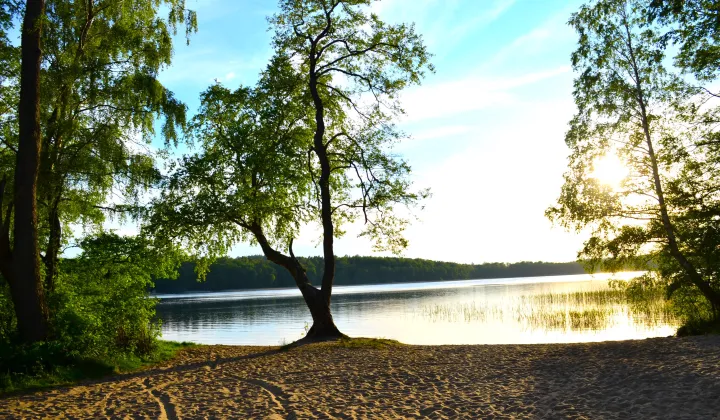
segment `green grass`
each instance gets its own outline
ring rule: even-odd
[[[26,357],[35,359],[36,366],[30,366],[23,372],[0,372],[0,395],[11,393],[23,393],[49,387],[72,384],[82,380],[91,379],[96,379],[111,375],[136,371],[144,369],[171,359],[182,349],[194,346],[196,344],[184,342],[159,341],[155,350],[147,356],[121,356],[109,358],[61,358],[43,351],[33,352]]]
[[[368,338],[360,337],[356,338],[346,337],[332,343],[335,347],[350,348],[367,348],[384,349],[390,347],[403,346],[404,344],[396,340],[381,338]]]
[[[345,337],[336,340],[313,342],[303,342],[303,340],[299,340],[295,342],[281,345],[279,350],[284,352],[292,349],[305,347],[305,345],[346,348],[383,349],[396,346],[403,346],[404,344],[396,340],[381,338],[368,338],[362,337],[354,338],[345,336]]]

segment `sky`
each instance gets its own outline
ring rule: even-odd
[[[391,23],[414,22],[433,56],[436,73],[427,76],[421,86],[411,87],[401,96],[407,113],[398,126],[412,137],[398,145],[395,151],[407,159],[413,169],[412,178],[417,188],[431,188],[432,195],[405,234],[411,244],[402,256],[467,263],[574,260],[586,236],[564,230],[544,217],[545,208],[554,204],[559,193],[569,152],[564,143],[564,133],[575,109],[572,97],[573,74],[569,58],[576,45],[576,35],[566,22],[582,2],[564,0],[380,0],[372,8],[384,20]],[[177,37],[173,65],[162,72],[159,79],[189,106],[191,114],[197,109],[199,94],[216,80],[229,87],[254,84],[272,54],[266,17],[276,11],[273,0],[187,0],[187,6],[197,11],[199,29],[187,47],[182,36]],[[351,226],[346,236],[335,241],[336,255],[373,255],[370,241],[356,236],[361,226]],[[307,227],[295,241],[294,248],[296,255],[321,255],[316,228]],[[238,243],[230,256],[261,254],[260,248]]]

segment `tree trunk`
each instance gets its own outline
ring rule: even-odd
[[[331,313],[329,301],[322,292],[311,284],[304,269],[292,252],[292,241],[290,245],[290,256],[285,255],[272,248],[258,223],[248,224],[239,224],[252,232],[268,260],[287,269],[293,278],[304,299],[313,319],[313,323],[305,338],[315,341],[329,340],[345,337],[339,330],[335,324]]]
[[[321,218],[323,230],[323,249],[324,267],[321,288],[322,295],[329,307],[330,303],[335,272],[334,239],[334,227],[332,217],[332,207],[330,187],[329,187],[331,172],[330,164],[327,152],[327,146],[324,141],[325,134],[324,105],[318,91],[318,77],[316,73],[317,58],[316,51],[316,41],[313,41],[311,48],[309,72],[309,88],[315,109],[315,118],[316,126],[313,141],[313,149],[321,166],[321,173],[318,181],[321,199]]]
[[[39,81],[41,57],[41,27],[45,4],[45,0],[28,0],[23,21],[21,41],[21,66],[19,116],[19,141],[16,159],[14,202],[15,207],[14,244],[12,255],[14,278],[9,279],[17,320],[18,330],[21,340],[25,342],[35,342],[45,340],[48,333],[47,310],[41,278],[38,245],[36,198],[41,142],[40,117],[40,85]]]
[[[45,265],[45,291],[49,293],[53,292],[55,288],[55,282],[58,271],[58,256],[60,249],[62,229],[58,213],[57,205],[51,209],[48,219],[50,226],[47,248],[46,248],[44,261]]]
[[[311,328],[309,329],[305,338],[313,340],[319,340],[336,339],[346,337],[339,330],[335,324],[331,312],[330,307],[327,303],[325,298],[321,291],[313,286],[309,286],[301,290],[304,300],[310,311],[313,321]]]
[[[675,233],[675,229],[670,219],[665,199],[663,186],[660,177],[658,164],[652,139],[644,92],[632,42],[629,25],[625,19],[625,27],[630,58],[636,82],[637,96],[637,103],[639,107],[643,132],[645,139],[651,164],[654,188],[657,196],[663,227],[665,231],[671,256],[676,260],[691,281],[701,292],[711,305],[714,319],[720,318],[720,292],[712,288],[711,284],[705,280],[696,268],[680,249]]]

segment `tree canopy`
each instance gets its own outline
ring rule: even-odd
[[[579,256],[612,264],[642,255],[655,262],[659,276],[655,280],[677,294],[677,299],[691,301],[718,317],[720,305],[717,246],[718,234],[717,157],[715,124],[717,111],[712,95],[688,81],[675,69],[666,67],[667,49],[663,41],[664,29],[649,22],[647,5],[641,1],[603,0],[583,6],[569,21],[579,35],[579,45],[571,59],[576,73],[574,96],[578,111],[571,121],[565,140],[571,151],[568,169],[557,206],[548,210],[547,215],[567,227],[590,228],[593,232]],[[617,155],[628,170],[628,175],[620,186],[608,186],[594,176],[594,166],[605,155]],[[705,296],[688,300],[687,294]]]
[[[675,57],[675,62],[680,69],[691,72],[700,79],[707,81],[717,77],[720,66],[720,3],[716,0],[652,0],[647,10],[647,14],[649,22],[657,21],[663,25],[664,35],[661,41],[665,43],[671,43],[679,46],[679,52]]]
[[[93,236],[103,237],[103,223],[108,215],[138,216],[142,195],[161,178],[155,163],[162,154],[150,144],[156,136],[157,119],[163,120],[160,133],[168,145],[176,144],[180,130],[185,128],[186,107],[157,81],[158,72],[172,61],[172,35],[183,25],[188,36],[196,29],[194,12],[186,9],[184,0],[153,1],[113,0],[70,2],[48,0],[44,2],[29,2],[27,6],[14,1],[0,3],[0,58],[2,65],[0,96],[0,197],[3,262],[11,256],[16,259],[18,238],[36,238],[28,254],[40,259],[34,276],[22,275],[16,282],[7,270],[3,270],[3,295],[8,284],[14,302],[4,301],[2,312],[9,308],[15,311],[14,324],[22,332],[23,310],[31,306],[17,298],[16,285],[37,284],[39,306],[50,322],[49,335],[37,336],[33,341],[75,334],[59,318],[80,307],[75,299],[82,278],[61,271],[59,256],[65,247],[75,245],[88,247]],[[32,6],[42,23],[38,51],[38,94],[35,100],[37,132],[36,161],[24,166],[36,170],[32,177],[18,170],[24,138],[18,103],[23,103],[23,75],[20,64],[28,60],[8,39],[8,31],[15,27],[18,18]],[[11,190],[31,191],[19,185],[31,179],[37,179],[32,211],[20,207]],[[35,234],[19,233],[19,217],[35,216]],[[148,314],[130,312],[127,316],[139,316],[138,322],[151,323]],[[77,225],[84,227],[84,243],[76,244]],[[29,281],[43,273],[45,280]]]
[[[427,51],[412,26],[386,24],[367,11],[370,0],[280,1],[280,13],[270,18],[276,53],[255,88],[241,88],[233,92],[221,86],[211,86],[202,96],[202,107],[192,124],[194,138],[204,147],[196,156],[185,157],[155,205],[157,210],[151,226],[201,254],[214,258],[242,239],[258,243],[268,259],[288,269],[307,302],[315,323],[309,334],[339,334],[331,319],[329,305],[335,269],[333,240],[344,233],[343,226],[362,217],[366,227],[363,233],[376,241],[377,247],[397,251],[407,246],[401,234],[407,220],[393,211],[398,204],[412,206],[426,194],[411,190],[408,164],[390,152],[390,145],[401,137],[391,122],[401,112],[397,94],[408,85],[419,83],[425,71],[432,69]],[[293,254],[292,243],[301,228],[312,221],[321,227],[324,259],[323,281],[320,290],[311,285],[304,268]]]

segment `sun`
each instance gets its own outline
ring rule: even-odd
[[[614,154],[607,154],[597,159],[594,163],[591,177],[597,179],[600,183],[608,186],[615,190],[619,190],[624,179],[628,176],[629,172],[627,168],[619,158]]]

